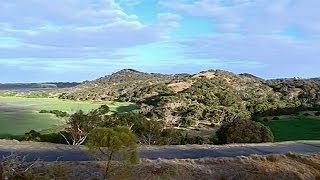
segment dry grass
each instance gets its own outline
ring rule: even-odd
[[[117,164],[113,167],[110,179],[143,179],[147,180],[168,179],[181,179],[185,180],[198,179],[249,179],[247,180],[266,179],[320,179],[320,155],[318,154],[300,155],[290,153],[283,155],[277,155],[279,154],[265,156],[253,155],[246,157],[247,156],[242,156],[234,158],[209,158],[190,160],[192,159],[180,160],[168,160],[164,159],[152,160],[143,159],[138,165],[123,165]],[[42,162],[32,167],[33,174],[41,172],[43,177],[43,172],[47,173],[47,177],[55,177],[55,179],[75,179],[79,180],[100,179],[102,178],[102,174],[101,170],[104,162],[52,162],[50,163]]]
[[[216,77],[216,76],[215,72],[212,72],[208,71],[206,72],[202,72],[197,74],[192,77],[193,78],[205,77],[209,79],[213,79],[212,78]]]
[[[169,84],[168,87],[169,87],[176,93],[180,92],[191,87],[193,83],[194,82],[189,81],[191,82],[181,82]]]

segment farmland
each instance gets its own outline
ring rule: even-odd
[[[0,97],[0,135],[10,134],[11,135],[20,135],[24,133],[33,129],[39,131],[50,128],[59,126],[63,126],[65,123],[65,119],[59,118],[52,114],[40,114],[39,111],[42,110],[57,110],[64,111],[70,113],[76,112],[78,110],[82,110],[87,112],[98,107],[103,104],[107,104],[110,108],[111,112],[120,112],[129,111],[134,109],[137,107],[135,105],[130,103],[108,102],[79,102],[67,100],[61,100],[53,98],[33,98],[11,97]]]
[[[264,124],[270,127],[274,135],[275,140],[276,142],[285,141],[306,140],[319,140],[320,138],[320,119],[315,117],[311,117],[297,116],[296,117],[292,116],[293,117],[287,117],[284,119],[276,120],[272,120],[268,122],[264,122]]]

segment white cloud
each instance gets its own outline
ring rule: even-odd
[[[20,43],[13,47],[0,48],[0,58],[17,57],[49,57],[53,58],[74,57],[98,57],[105,58],[110,56],[119,49],[158,41],[166,38],[169,29],[176,25],[179,18],[173,14],[159,14],[157,19],[154,23],[146,24],[139,22],[136,15],[127,14],[114,0],[67,0],[58,0],[54,1],[46,0],[32,0],[28,1],[8,0],[0,1],[0,36],[8,37],[17,39]]]
[[[159,4],[165,7],[194,16],[206,17],[212,19],[214,27],[219,31],[226,32],[236,32],[265,33],[276,32],[283,29],[289,24],[294,24],[309,32],[320,33],[320,16],[318,16],[318,10],[320,6],[320,1],[316,0],[300,1],[302,0],[226,0],[200,0],[189,2],[181,0],[175,1],[161,0]]]
[[[184,48],[184,53],[185,58],[204,59],[219,59],[226,62],[226,68],[239,69],[239,64],[248,65],[246,69],[263,77],[281,77],[285,76],[289,77],[298,76],[304,77],[319,76],[318,70],[320,67],[319,60],[320,44],[320,40],[316,39],[307,41],[296,41],[291,39],[273,35],[267,36],[253,35],[247,36],[236,34],[229,34],[225,33],[221,34],[194,37],[182,40],[177,42]],[[251,64],[257,69],[251,69],[249,62],[256,62],[259,64]],[[230,61],[236,64],[228,63]]]
[[[190,37],[186,39],[179,40],[178,43],[183,46],[185,58],[202,59],[219,59],[226,62],[235,62],[235,66],[229,63],[230,67],[238,68],[238,64],[248,64],[248,62],[257,62],[263,69],[252,70],[263,77],[296,76],[319,76],[318,70],[320,67],[319,61],[320,43],[320,18],[319,13],[320,1],[316,0],[301,1],[297,0],[210,0],[185,1],[183,0],[173,1],[163,0],[159,2],[162,6],[190,16],[196,16],[210,19],[215,32],[207,35]],[[294,30],[299,32],[285,32],[290,27],[294,27]]]

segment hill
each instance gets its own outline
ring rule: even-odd
[[[34,88],[34,89],[39,88],[43,89],[46,88],[50,89],[53,88],[66,88],[75,86],[80,84],[81,83],[71,82],[48,82],[46,83],[0,83],[0,90],[17,90],[21,89]]]
[[[170,89],[165,86],[166,84],[182,82],[190,78],[190,75],[185,74],[171,75],[167,75],[155,73],[145,73],[141,72],[131,69],[125,69],[118,72],[106,76],[93,81],[87,81],[80,85],[70,89],[67,93],[62,94],[60,97],[65,99],[84,100],[105,100],[136,101],[140,95],[140,94],[146,87],[150,88],[154,86],[160,87],[162,85],[163,91]],[[159,88],[158,91],[162,91]]]
[[[169,75],[154,73],[145,73],[129,69],[125,69],[120,71],[93,81],[89,81],[75,87],[71,88],[66,92],[60,95],[60,98],[79,100],[105,100],[132,101],[141,104],[141,112],[151,118],[161,119],[170,124],[189,126],[199,121],[210,123],[218,124],[238,118],[243,118],[248,119],[256,116],[281,114],[290,113],[299,109],[303,109],[318,108],[320,104],[320,81],[316,81],[311,79],[283,79],[265,80],[249,74],[235,74],[231,72],[220,70],[210,70],[191,75],[192,74],[183,74]]]

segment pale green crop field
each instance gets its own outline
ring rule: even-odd
[[[31,130],[35,130],[39,131],[53,127],[57,126],[61,126],[65,124],[65,119],[56,117],[52,114],[40,114],[39,111],[42,110],[56,110],[65,111],[70,114],[80,110],[87,112],[93,109],[97,108],[103,104],[107,104],[112,112],[124,112],[133,110],[138,108],[136,105],[131,103],[113,102],[79,102],[67,100],[62,100],[54,98],[35,98],[13,97],[0,97],[0,135],[8,134],[13,135],[21,135]]]

